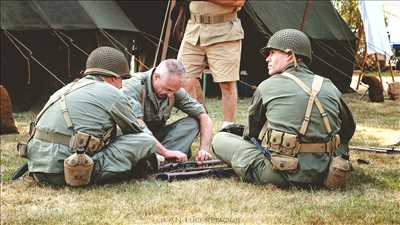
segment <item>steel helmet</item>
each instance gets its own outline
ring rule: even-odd
[[[295,55],[299,55],[303,56],[307,59],[306,63],[310,63],[312,59],[312,53],[311,44],[309,39],[306,34],[299,30],[293,29],[284,29],[279,31],[272,35],[268,41],[267,45],[259,50],[263,55],[267,54],[269,50],[273,49],[277,49],[285,52],[292,51]]]
[[[122,52],[114,48],[106,46],[102,46],[104,47],[99,47],[92,51],[88,57],[86,64],[86,70],[84,71],[84,75],[98,75],[118,77],[124,78],[129,76],[129,65],[127,60]]]

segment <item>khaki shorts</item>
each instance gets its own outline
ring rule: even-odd
[[[239,75],[241,52],[241,40],[218,43],[203,47],[199,45],[195,46],[183,40],[178,55],[177,59],[183,63],[185,67],[187,77],[201,78],[203,70],[206,68],[207,64],[204,58],[207,58],[209,68],[212,74],[214,82],[227,82],[239,80]]]

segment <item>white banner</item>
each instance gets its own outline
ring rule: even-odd
[[[367,54],[371,54],[378,53],[385,55],[389,59],[393,54],[389,43],[388,34],[385,24],[384,20],[383,7],[383,1],[371,1],[359,0],[359,8],[364,27],[364,31],[366,36],[367,48]]]
[[[390,37],[390,41],[389,39],[390,44],[400,44],[400,1],[385,1],[384,4],[384,13],[387,19],[387,27]]]

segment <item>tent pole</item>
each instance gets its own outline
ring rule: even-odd
[[[153,67],[156,67],[158,60],[159,52],[161,44],[164,34],[166,24],[168,19],[169,13],[169,9],[171,4],[171,0],[168,0],[168,2],[165,14],[162,28],[159,40],[157,47],[156,52],[154,59]]]
[[[382,86],[383,84],[381,73],[381,69],[379,64],[378,57],[377,53],[375,53],[376,65],[377,63],[378,71],[379,79],[380,79]]]
[[[391,62],[391,57],[389,60],[389,66],[391,74],[392,80],[392,82],[395,82],[393,71],[391,64],[390,60]]]
[[[311,0],[307,0],[305,4],[305,8],[304,9],[302,21],[300,25],[299,30],[304,31],[304,28],[308,13],[309,6],[311,2]]]
[[[363,58],[362,57],[361,71],[358,78],[356,89],[357,91],[359,88],[359,84],[360,86],[361,79],[364,74],[365,65],[366,61],[367,53],[367,44],[365,39],[364,51]],[[364,29],[363,24],[361,24],[359,30],[358,36],[359,38],[358,47],[356,51],[356,55],[360,45],[362,38],[362,34],[364,33]]]
[[[165,59],[166,59],[170,37],[172,28],[172,21],[170,17],[171,16],[172,10],[175,6],[176,0],[171,0],[171,4],[168,11],[168,20],[166,29],[165,34],[161,56],[160,62],[161,61]]]

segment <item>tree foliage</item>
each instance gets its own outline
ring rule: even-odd
[[[334,6],[337,10],[338,12],[348,25],[353,31],[358,31],[362,23],[360,13],[358,7],[358,0],[333,0],[332,2]]]

